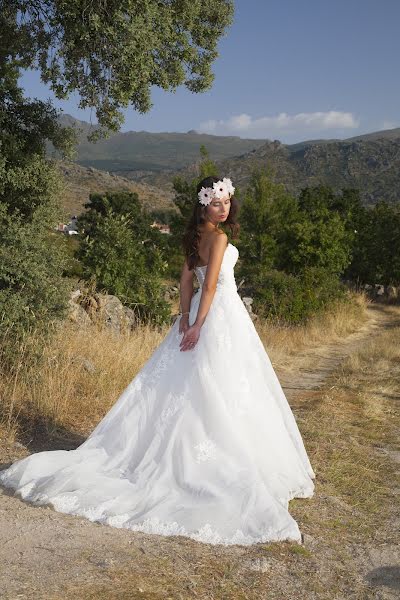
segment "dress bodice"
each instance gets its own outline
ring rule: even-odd
[[[217,282],[217,288],[233,288],[237,289],[234,273],[234,268],[239,256],[239,251],[232,243],[228,243],[223,257]],[[201,289],[204,282],[208,265],[195,267],[195,272]]]

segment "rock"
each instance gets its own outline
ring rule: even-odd
[[[129,329],[133,328],[136,324],[136,318],[133,310],[124,306],[116,296],[113,295],[97,294],[100,301],[99,306],[99,310],[97,316],[99,319],[116,332],[120,332],[124,329],[128,328]]]
[[[115,296],[106,294],[94,293],[87,295],[82,294],[80,290],[76,290],[71,293],[69,304],[69,320],[76,323],[80,326],[86,326],[94,323],[99,324],[104,324],[117,332],[127,329],[133,329],[137,324],[137,319],[134,310],[123,305],[121,301]]]
[[[396,287],[394,286],[387,286],[386,291],[386,296],[389,302],[396,302],[398,298],[398,292]]]
[[[80,326],[87,326],[91,324],[91,320],[89,316],[83,307],[79,304],[70,299],[68,302],[68,319],[74,323]]]
[[[254,312],[253,314],[252,308],[253,298],[249,297],[245,296],[247,297],[243,297],[242,300],[252,320],[256,320],[257,318],[257,316]]]
[[[72,362],[74,364],[78,364],[82,366],[86,371],[91,373],[95,373],[97,370],[95,366],[92,361],[81,355],[77,355],[73,357]]]
[[[274,566],[276,561],[265,557],[254,557],[256,558],[247,559],[243,564],[244,567],[252,571],[260,572],[264,573],[270,570]]]

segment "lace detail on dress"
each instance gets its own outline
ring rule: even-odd
[[[238,398],[237,406],[237,410],[238,414],[245,414],[250,412],[251,406],[251,391],[250,382],[247,376],[243,372],[239,379],[239,390],[240,392]]]
[[[22,499],[26,500],[32,497],[32,492],[33,490],[36,486],[35,482],[29,482],[23,486],[19,489],[19,493]]]
[[[166,402],[167,406],[163,409],[160,415],[160,419],[161,425],[167,425],[171,420],[174,415],[183,408],[185,400],[185,394],[183,394],[176,396],[170,393],[167,398]]]
[[[142,380],[143,378],[139,372],[130,384],[129,383],[128,390],[131,392],[137,391],[141,391],[142,387],[143,387]]]
[[[230,351],[232,347],[232,341],[230,333],[229,328],[223,327],[221,328],[215,328],[215,339],[216,345],[219,350],[224,350]],[[213,316],[217,322],[225,318],[226,316],[226,312],[219,303],[215,307],[214,314]]]
[[[78,507],[79,501],[78,496],[69,494],[61,494],[51,498],[50,501],[56,511],[68,513]]]
[[[116,515],[108,517],[104,520],[104,523],[110,526],[118,528],[122,528],[125,522],[129,519],[129,515],[127,514],[122,514],[120,515]]]
[[[216,459],[216,446],[214,442],[210,440],[205,441],[201,442],[194,446],[195,450],[197,450],[196,458],[196,462],[199,463]]]
[[[167,370],[167,366],[171,363],[173,356],[176,350],[173,347],[166,346],[161,353],[159,358],[155,365],[154,364],[153,370],[149,378],[149,383],[154,384],[159,378],[161,374]]]
[[[9,468],[0,472],[0,483],[2,483],[6,485],[10,482],[13,476],[17,470],[17,466],[12,464]]]

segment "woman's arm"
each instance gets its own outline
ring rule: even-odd
[[[202,293],[195,323],[201,327],[204,322],[216,291],[218,278],[222,262],[228,239],[225,233],[217,234],[210,249],[209,259],[205,279],[202,286]]]
[[[205,280],[202,286],[202,292],[195,322],[184,332],[184,336],[180,343],[180,351],[192,349],[198,341],[200,334],[200,330],[204,322],[212,302],[216,290],[219,273],[222,261],[227,244],[227,236],[224,232],[216,236],[211,247]]]
[[[184,263],[182,270],[180,280],[180,306],[182,313],[188,312],[190,308],[191,299],[193,295],[194,288],[193,283],[193,277],[194,271],[189,270],[186,257]]]

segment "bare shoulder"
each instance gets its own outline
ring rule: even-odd
[[[213,236],[211,247],[213,249],[218,249],[222,248],[223,250],[226,248],[228,241],[228,237],[226,233],[222,231],[220,232],[216,232]]]
[[[227,234],[224,232],[217,232],[213,234],[213,239],[211,240],[210,255],[209,265],[215,264],[219,268],[220,265],[227,246],[228,238]]]

